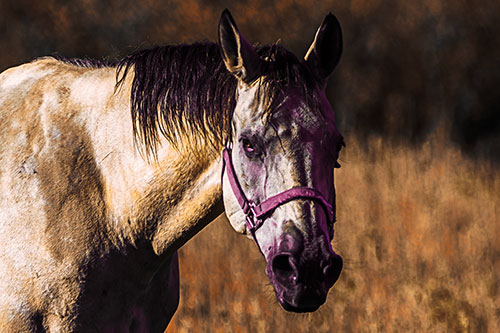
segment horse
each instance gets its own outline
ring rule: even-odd
[[[177,308],[179,300],[179,276],[177,250],[206,225],[224,212],[235,230],[254,240],[267,262],[266,273],[274,287],[277,300],[286,311],[314,312],[324,303],[328,292],[340,275],[343,260],[331,247],[335,217],[334,169],[340,167],[337,160],[344,141],[336,126],[333,110],[325,95],[325,86],[341,55],[342,35],[339,22],[332,14],[326,15],[302,61],[279,44],[254,46],[240,33],[229,11],[225,9],[219,22],[217,43],[205,42],[188,45],[169,45],[140,51],[115,62],[47,56],[7,70],[0,75],[0,332],[83,331],[124,332],[159,332],[165,329]]]

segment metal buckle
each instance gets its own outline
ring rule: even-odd
[[[250,202],[248,204],[249,209],[247,213],[246,214],[246,222],[250,232],[254,232],[257,226],[258,220],[259,219],[255,216],[257,215],[255,209],[256,205],[254,204],[256,203]]]

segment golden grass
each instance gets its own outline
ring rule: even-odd
[[[275,301],[273,291],[264,272],[265,262],[253,242],[235,233],[224,218],[220,218],[191,240],[180,252],[181,278],[181,304],[166,332],[304,332],[443,331],[500,331],[500,173],[488,162],[468,160],[456,149],[436,138],[416,149],[387,145],[377,138],[361,144],[348,140],[348,148],[342,154],[342,168],[336,172],[338,218],[334,246],[344,258],[344,270],[338,282],[330,292],[327,303],[315,313],[302,315],[287,313]]]

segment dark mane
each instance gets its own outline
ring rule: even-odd
[[[140,51],[121,60],[118,66],[117,79],[119,85],[132,68],[134,75],[131,92],[131,109],[134,133],[145,145],[148,152],[155,153],[161,134],[174,145],[178,144],[179,137],[186,136],[190,145],[196,145],[202,139],[208,142],[212,147],[219,146],[229,125],[231,115],[235,105],[235,93],[237,81],[226,69],[221,57],[217,44],[211,43],[198,43],[190,45],[170,45]]]
[[[117,67],[117,88],[121,85],[129,72],[133,70],[134,76],[131,91],[131,110],[134,134],[138,140],[143,143],[147,153],[155,155],[162,135],[172,144],[178,146],[180,139],[191,146],[195,146],[202,141],[219,151],[226,136],[230,134],[230,124],[236,101],[236,93],[237,79],[228,72],[223,62],[218,44],[204,42],[190,45],[169,45],[140,51],[117,62],[110,62],[75,59],[55,58],[75,65],[96,68],[110,66]],[[316,87],[317,81],[303,63],[281,45],[257,46],[257,53],[267,61],[261,77],[257,78],[260,87],[259,92],[263,96],[270,114],[282,100],[278,97],[290,86],[298,87],[308,104],[314,103],[312,90]]]
[[[63,62],[68,64],[75,65],[81,67],[92,68],[115,67],[118,63],[117,61],[105,60],[100,60],[89,58],[69,58],[58,54],[54,54],[50,56],[55,59]]]

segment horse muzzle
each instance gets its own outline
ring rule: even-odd
[[[290,235],[283,235],[280,243],[285,245],[279,246],[279,250],[270,252],[266,272],[270,279],[274,287],[277,299],[285,310],[295,312],[311,312],[317,310],[326,300],[328,292],[340,276],[343,265],[342,258],[337,254],[328,246],[322,246],[316,247],[316,251],[309,249],[312,247],[304,247],[299,240],[293,244],[290,240]],[[328,242],[324,237],[317,242]]]

